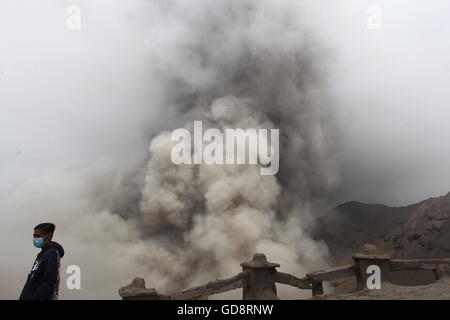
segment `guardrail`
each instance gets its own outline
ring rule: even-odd
[[[130,284],[120,289],[118,294],[125,300],[181,300],[206,299],[210,296],[241,288],[243,292],[243,300],[278,300],[276,283],[288,285],[301,289],[312,290],[312,296],[323,295],[323,282],[336,280],[354,276],[357,280],[357,286],[355,290],[359,290],[364,287],[368,279],[367,268],[372,265],[376,265],[380,267],[382,281],[390,281],[390,271],[420,270],[433,270],[436,280],[441,278],[442,271],[450,271],[450,259],[431,259],[405,260],[391,259],[389,255],[377,253],[376,247],[372,245],[365,245],[362,253],[352,255],[353,264],[345,266],[331,268],[312,272],[301,278],[285,273],[279,272],[275,269],[281,265],[268,262],[265,255],[261,253],[255,254],[252,260],[241,264],[243,271],[231,278],[210,282],[204,285],[164,295],[159,293],[154,289],[146,289],[144,279],[137,278]]]

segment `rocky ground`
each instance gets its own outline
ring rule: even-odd
[[[349,202],[341,205],[330,211],[319,220],[318,226],[314,238],[323,240],[328,246],[332,255],[332,265],[342,265],[352,263],[351,256],[365,244],[375,244],[384,253],[390,254],[392,258],[411,259],[427,259],[450,258],[450,193],[444,196],[430,199],[404,207],[390,207],[378,204],[365,204],[357,202]],[[356,279],[352,278],[342,279],[324,284],[325,296],[312,299],[341,299],[345,300],[356,299],[450,299],[450,279],[448,271],[441,280],[435,281],[433,273],[429,271],[414,271],[391,272],[392,283],[383,283],[381,290],[370,290],[366,289],[358,292],[353,292],[356,286]]]

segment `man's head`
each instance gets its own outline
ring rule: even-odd
[[[41,248],[51,241],[52,239],[55,228],[55,225],[52,223],[41,223],[34,228],[33,238],[33,242],[36,247]]]

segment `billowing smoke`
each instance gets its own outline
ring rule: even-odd
[[[286,269],[299,275],[323,264],[326,253],[324,246],[311,240],[308,235],[313,226],[314,211],[337,178],[332,149],[325,127],[327,114],[322,91],[320,60],[315,44],[309,41],[299,18],[300,8],[291,2],[251,1],[220,1],[202,7],[186,25],[186,36],[177,46],[178,54],[169,61],[174,65],[161,73],[170,76],[167,92],[180,117],[180,123],[191,129],[193,120],[202,120],[204,126],[223,131],[227,128],[279,128],[281,132],[280,173],[275,176],[261,176],[257,165],[175,165],[171,160],[171,152],[174,145],[169,132],[164,132],[153,139],[150,148],[151,154],[142,195],[140,218],[145,235],[165,253],[165,257],[152,263],[151,270],[157,270],[169,280],[179,279],[170,283],[174,289],[232,275],[239,270],[239,263],[248,259],[256,252],[264,252]]]
[[[232,1],[162,1],[138,2],[150,14],[135,17],[149,20],[147,57],[148,65],[143,66],[152,77],[139,77],[141,87],[147,79],[152,96],[133,98],[125,106],[137,102],[139,110],[116,106],[117,119],[134,112],[129,124],[118,124],[109,137],[108,144],[118,143],[122,146],[133,140],[141,147],[142,137],[137,138],[136,129],[128,131],[135,124],[151,139],[149,156],[143,155],[147,148],[125,147],[109,160],[98,160],[94,163],[72,165],[72,169],[55,169],[44,178],[29,179],[21,188],[2,202],[1,210],[12,214],[2,217],[3,222],[16,232],[11,238],[18,247],[1,246],[12,256],[20,248],[30,247],[1,266],[5,268],[22,265],[13,275],[1,271],[2,297],[14,298],[18,293],[34,253],[26,238],[35,224],[44,221],[53,221],[57,226],[56,237],[66,248],[67,254],[63,261],[63,268],[70,264],[81,265],[84,286],[80,292],[66,290],[62,281],[62,297],[117,298],[117,289],[137,276],[145,277],[148,285],[165,293],[219,278],[232,276],[240,270],[240,263],[249,259],[257,252],[264,252],[270,260],[280,263],[283,270],[299,276],[326,263],[327,249],[323,244],[311,240],[309,234],[314,226],[314,217],[337,178],[332,145],[325,127],[329,117],[324,94],[322,50],[303,27],[299,1],[236,0]],[[190,129],[194,120],[202,120],[205,127],[221,129],[228,128],[248,128],[280,129],[280,169],[276,176],[261,176],[258,165],[176,165],[169,159],[174,142],[170,138],[170,131],[182,126]],[[124,83],[107,86],[107,94],[117,94]],[[131,61],[123,61],[117,72],[122,73]],[[143,111],[142,101],[146,101],[151,112]],[[92,84],[102,88],[102,83],[93,78]],[[94,128],[101,134],[102,125],[100,121]],[[100,134],[91,141],[104,141]],[[86,10],[88,16],[95,14],[95,10]],[[86,150],[96,150],[95,143]]]

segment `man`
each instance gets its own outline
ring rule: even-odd
[[[19,299],[22,300],[57,300],[58,296],[59,285],[60,275],[59,277],[60,260],[64,255],[64,251],[61,245],[52,241],[53,234],[56,226],[52,223],[41,223],[34,228],[33,241],[34,246],[41,249],[33,265]]]

